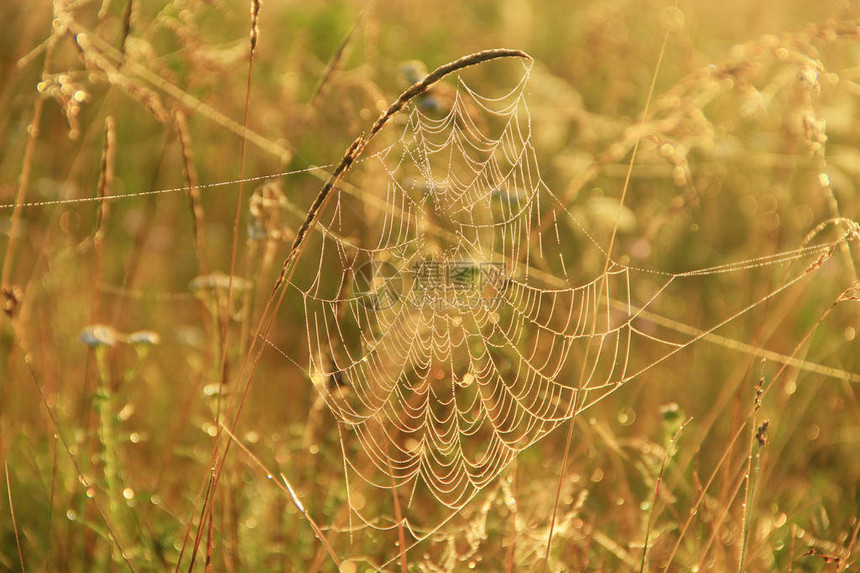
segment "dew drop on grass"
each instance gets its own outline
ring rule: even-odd
[[[618,412],[617,417],[618,421],[623,425],[631,425],[635,421],[636,417],[635,413],[633,409],[629,407],[624,407]]]
[[[458,385],[465,388],[472,384],[476,378],[471,372],[467,373],[458,381]]]
[[[358,492],[351,495],[351,507],[355,510],[361,510],[365,507],[367,502],[366,497],[362,493]]]
[[[77,518],[77,513],[73,510],[69,509],[71,510],[67,510],[66,515],[67,519],[71,521],[75,521]]]
[[[134,499],[135,495],[135,493],[133,489],[129,487],[127,487],[123,489],[123,496],[126,500],[130,500]]]
[[[135,407],[133,403],[128,403],[118,412],[117,417],[120,421],[127,421],[135,411]]]

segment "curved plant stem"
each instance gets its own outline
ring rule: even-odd
[[[299,228],[257,325],[249,352],[242,364],[238,377],[239,381],[245,380],[242,390],[234,394],[227,411],[232,411],[233,401],[239,397],[229,430],[234,431],[238,423],[253,377],[262,355],[265,344],[286,291],[284,287],[291,280],[297,263],[301,257],[308,237],[315,227],[321,212],[331,197],[331,193],[337,186],[374,137],[378,134],[391,118],[407,105],[410,100],[423,93],[446,76],[459,70],[493,60],[504,58],[519,58],[531,60],[530,56],[523,51],[508,49],[492,49],[474,53],[441,66],[403,92],[376,121],[368,132],[359,136],[349,147],[311,205],[303,223]],[[213,452],[213,462],[217,467],[214,479],[213,490],[217,483],[232,441],[226,441],[222,456],[218,456],[218,446]]]

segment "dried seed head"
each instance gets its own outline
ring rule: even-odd
[[[770,425],[770,421],[765,420],[757,429],[756,432],[756,439],[760,447],[764,447],[767,442],[767,435],[766,435]]]
[[[82,109],[82,105],[91,99],[90,94],[68,74],[58,74],[46,78],[38,83],[37,91],[44,96],[54,99],[60,107],[69,127],[68,135],[70,139],[75,140],[80,136],[80,126],[79,119]]]
[[[248,241],[275,240],[281,240],[285,238],[283,221],[287,205],[287,201],[281,184],[277,181],[268,181],[255,190],[250,199],[249,210],[251,216],[248,225]]]
[[[255,49],[259,35],[259,30],[258,21],[261,4],[261,0],[251,0],[251,17],[250,40],[250,48],[252,52]]]
[[[209,293],[226,293],[231,283],[231,277],[221,272],[214,272],[209,274],[196,277],[190,283],[190,291],[199,297],[204,296]],[[249,284],[247,280],[237,276],[232,276],[232,289],[235,291],[243,291],[249,289]]]
[[[11,285],[2,287],[3,306],[3,310],[10,318],[14,316],[23,298],[23,291],[16,285]]]
[[[223,273],[217,272],[199,276],[192,280],[189,286],[191,291],[204,305],[213,316],[220,316],[227,315],[235,317],[242,305],[243,293],[252,287],[251,282],[236,276],[231,277]]]

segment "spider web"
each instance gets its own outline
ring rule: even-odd
[[[436,115],[426,101],[411,105],[387,131],[390,140],[344,183],[319,218],[319,229],[304,252],[305,275],[290,284],[303,318],[307,373],[337,423],[352,512],[371,528],[392,529],[403,523],[417,540],[464,507],[520,453],[579,412],[708,333],[794,284],[833,250],[833,243],[813,245],[765,258],[677,274],[638,269],[612,261],[599,241],[565,206],[541,177],[532,140],[531,120],[526,103],[530,67],[525,66],[512,90],[493,97],[480,96],[461,77],[448,92],[427,97],[449,97],[448,112]],[[641,318],[674,281],[805,259],[809,261],[769,294],[696,335],[665,331]],[[367,503],[363,488],[392,490],[391,505],[385,508]],[[647,296],[634,301],[632,284],[648,283]]]

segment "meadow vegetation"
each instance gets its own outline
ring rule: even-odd
[[[38,0],[0,3],[0,243],[4,315],[0,319],[0,452],[4,473],[0,520],[0,571],[335,571],[499,571],[841,571],[855,565],[860,527],[860,386],[858,249],[860,210],[860,23],[857,4],[848,0],[764,2],[530,2],[526,0],[415,2],[188,0]],[[350,514],[357,508],[396,523],[385,486],[347,498],[341,433],[309,370],[303,301],[291,287],[275,313],[265,309],[284,262],[318,192],[349,147],[408,86],[438,66],[489,47],[522,50],[532,58],[526,92],[534,152],[543,182],[617,262],[641,269],[624,300],[598,300],[618,314],[649,302],[636,325],[654,343],[637,346],[628,361],[643,371],[523,451],[465,507],[415,548],[399,551],[408,533],[364,526]],[[601,273],[605,257],[588,243],[571,242],[564,254],[570,280]],[[489,62],[462,73],[479,93],[496,93],[510,83],[512,63]],[[375,204],[373,162],[357,162],[343,184],[349,205]],[[451,75],[409,104],[443,116],[458,82]],[[337,280],[307,254],[292,269],[295,284]],[[403,110],[380,132],[378,146],[396,141],[406,124]],[[698,340],[664,361],[667,346]],[[590,355],[571,352],[569,375]]]

